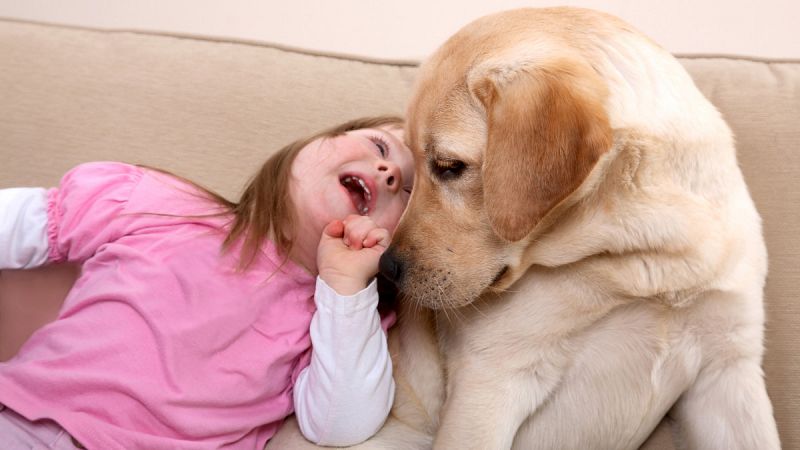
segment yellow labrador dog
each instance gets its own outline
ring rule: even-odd
[[[396,407],[383,430],[360,448],[515,449],[636,449],[667,413],[680,423],[686,447],[702,449],[778,449],[780,445],[760,366],[764,317],[762,295],[767,263],[759,218],[738,167],[731,132],[716,109],[701,95],[684,69],[670,54],[620,20],[601,13],[569,8],[515,10],[482,18],[457,32],[423,65],[408,111],[407,139],[417,158],[417,175],[410,205],[380,266],[406,296],[400,323],[391,338],[398,388]],[[275,439],[276,448],[299,448],[300,440],[291,422]]]

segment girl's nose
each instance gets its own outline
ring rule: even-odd
[[[391,161],[381,160],[377,164],[377,168],[379,172],[378,182],[381,184],[386,186],[390,192],[395,193],[403,186],[402,174],[399,166]]]

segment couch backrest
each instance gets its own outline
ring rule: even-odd
[[[318,55],[269,46],[125,32],[101,32],[82,29],[0,21],[0,149],[4,160],[0,167],[0,186],[54,184],[64,171],[83,161],[112,159],[157,166],[192,178],[225,195],[236,196],[249,175],[272,152],[295,139],[350,118],[388,113],[401,115],[417,67],[413,64],[389,64]]]
[[[116,160],[157,166],[188,177],[229,197],[235,197],[254,169],[272,152],[293,139],[350,118],[385,113],[402,114],[415,74],[416,64],[374,61],[306,52],[259,44],[129,32],[100,31],[0,20],[0,187],[55,184],[65,171],[81,161]],[[800,282],[800,63],[723,57],[681,58],[700,88],[722,112],[737,136],[740,163],[762,217],[770,256],[770,273],[766,290],[768,320],[764,366],[784,448],[800,448],[800,355],[795,346],[800,337],[800,302],[795,291]]]
[[[765,293],[767,315],[764,369],[783,445],[787,449],[800,448],[800,356],[797,345],[800,340],[800,303],[796,289],[800,286],[800,62],[763,61],[751,59],[714,57],[681,59],[700,89],[721,112],[735,133],[739,161],[752,196],[761,215],[769,256],[769,271]]]

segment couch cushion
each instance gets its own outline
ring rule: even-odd
[[[253,170],[272,151],[295,138],[350,118],[383,113],[401,114],[415,75],[416,64],[384,62],[317,54],[261,44],[127,32],[101,31],[0,20],[0,187],[55,184],[66,170],[78,163],[91,160],[119,160],[162,167],[195,180],[233,199]],[[766,289],[767,318],[765,372],[784,448],[800,448],[800,357],[793,347],[800,336],[800,306],[794,290],[800,283],[800,128],[800,62],[765,61],[728,57],[680,58],[706,96],[720,109],[736,134],[741,164],[763,221],[770,258],[770,273]],[[670,432],[665,421],[645,448],[670,448]]]

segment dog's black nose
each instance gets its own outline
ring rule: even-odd
[[[381,257],[379,263],[379,272],[387,279],[397,285],[401,282],[403,275],[403,265],[400,259],[395,252],[393,247],[391,247],[385,251]]]

